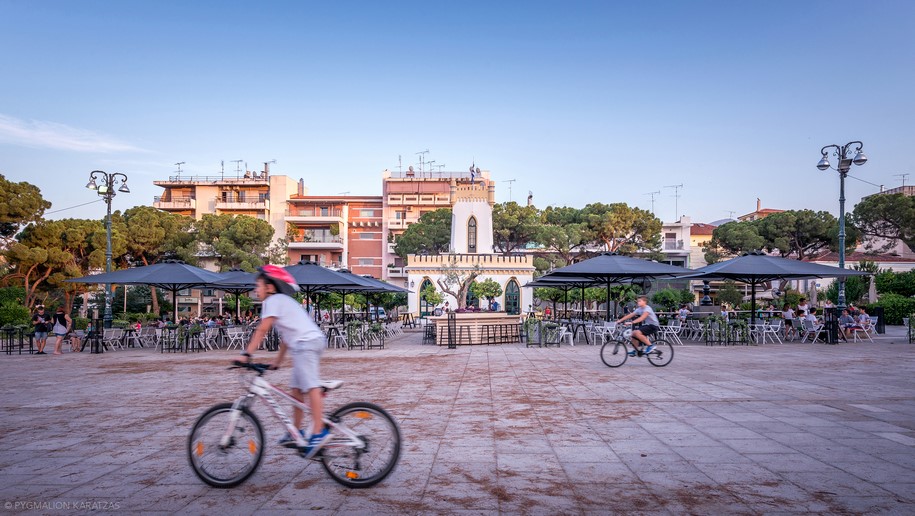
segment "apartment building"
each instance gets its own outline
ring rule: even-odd
[[[296,195],[288,198],[285,218],[286,228],[284,232],[288,241],[288,263],[296,263],[301,260],[312,261],[331,268],[347,268],[357,274],[368,274],[380,279],[382,272],[382,260],[385,238],[383,231],[383,205],[381,196],[314,196]]]
[[[211,176],[181,175],[170,176],[167,180],[158,180],[153,182],[164,189],[161,195],[154,197],[153,206],[158,209],[169,212],[189,216],[199,220],[206,214],[221,214],[244,215],[268,221],[274,229],[274,241],[283,238],[286,232],[285,224],[286,200],[295,195],[303,195],[307,193],[303,183],[284,175],[269,175],[269,168],[265,166],[264,171],[258,173],[249,171],[235,177],[228,177],[224,174]]]
[[[403,172],[382,171],[382,205],[383,218],[382,231],[385,243],[381,257],[383,272],[383,279],[392,283],[399,284],[408,280],[404,260],[393,253],[396,240],[406,229],[409,225],[417,221],[422,214],[442,208],[452,209],[455,201],[454,192],[458,185],[469,186],[472,182],[488,193],[490,205],[494,204],[494,183],[490,178],[490,172],[477,169],[473,172],[416,172],[411,169]]]

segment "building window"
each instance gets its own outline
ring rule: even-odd
[[[358,261],[358,265],[363,266],[373,266],[374,264],[374,259],[372,258],[360,258]]]
[[[360,217],[375,217],[375,210],[369,209],[360,209]]]
[[[468,229],[468,253],[477,253],[477,222],[474,216],[469,219],[467,227]]]
[[[327,207],[321,207],[320,210],[320,216],[324,217],[329,216],[329,208]]]
[[[362,239],[378,239],[380,238],[380,234],[376,233],[372,233],[364,232],[359,234],[359,238]]]

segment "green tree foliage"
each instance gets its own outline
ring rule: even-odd
[[[660,248],[661,221],[650,212],[639,208],[630,207],[624,203],[616,203],[608,205],[600,203],[594,203],[586,206],[581,213],[582,220],[586,223],[585,240],[593,244],[605,246],[608,251],[624,254],[632,254],[644,250],[652,251]]]
[[[737,289],[735,282],[728,280],[723,283],[722,287],[718,291],[717,296],[717,300],[720,305],[728,305],[732,307],[739,306],[742,301],[743,295],[740,290]]]
[[[427,285],[426,288],[421,291],[421,297],[425,302],[434,307],[439,305],[443,302],[444,298],[443,293],[438,292],[433,285]]]
[[[915,299],[897,294],[889,293],[880,296],[878,302],[868,305],[868,312],[871,313],[873,308],[878,306],[884,308],[884,323],[892,325],[899,325],[903,324],[903,318],[911,318],[915,313]]]
[[[26,182],[13,182],[6,179],[4,175],[0,174],[0,240],[4,249],[12,243],[12,239],[24,225],[40,221],[45,210],[51,207],[51,203],[43,199],[38,187]]]
[[[493,208],[493,233],[495,250],[506,255],[523,248],[529,243],[537,240],[541,233],[540,212],[534,206],[522,206],[512,201],[507,203],[495,204]]]
[[[562,259],[561,267],[573,263],[576,253],[581,250],[586,243],[585,238],[587,227],[582,218],[582,211],[576,208],[566,207],[547,207],[541,214],[541,224],[536,239],[546,250],[556,254]]]
[[[488,277],[486,280],[479,282],[474,282],[471,287],[473,294],[478,298],[482,299],[484,298],[491,302],[493,299],[502,295],[503,290],[499,283]]]
[[[714,230],[712,238],[704,249],[706,261],[712,264],[725,258],[756,250],[763,250],[787,258],[791,257],[800,260],[812,257],[828,249],[834,251],[838,249],[838,221],[834,216],[824,211],[815,212],[811,210],[789,210],[754,221],[736,221],[721,225]],[[855,248],[858,233],[853,227],[848,226],[846,232],[846,251]]]
[[[666,288],[658,291],[652,295],[651,300],[653,304],[661,306],[666,311],[673,311],[678,308],[682,301],[681,291],[670,288]]]
[[[837,250],[838,221],[834,216],[825,211],[814,212],[813,210],[793,210],[776,213],[752,223],[756,225],[758,233],[765,241],[763,248],[769,252],[776,252],[783,257],[793,257],[799,260],[810,258],[831,248]],[[848,234],[846,240],[854,248],[856,234]]]
[[[267,221],[248,216],[233,216],[226,214],[218,215],[206,214],[196,224],[198,245],[202,252],[216,257],[221,271],[236,268],[251,270],[263,264],[274,233],[273,229]]]
[[[64,294],[64,305],[67,310],[71,308],[73,294],[88,287],[84,285],[64,283],[65,279],[87,275],[90,269],[104,267],[105,232],[99,222],[80,219],[63,219],[55,221],[42,221],[28,225],[18,236],[18,241],[10,246],[4,255],[10,265],[10,274],[6,279],[21,282],[26,292],[25,305],[31,308],[37,300],[47,298],[53,290],[58,289]],[[111,238],[114,253],[123,253],[125,241],[121,235]]]
[[[534,297],[542,301],[550,301],[553,305],[552,309],[555,314],[556,312],[556,306],[557,302],[566,302],[570,300],[569,292],[560,288],[544,287],[539,287],[534,289]]]
[[[864,235],[888,240],[886,245],[881,247],[885,250],[895,244],[894,240],[902,240],[911,250],[915,251],[915,197],[907,196],[900,194],[874,195],[865,198],[856,205],[851,215],[850,220]]]
[[[398,238],[394,249],[396,254],[405,260],[408,254],[431,254],[435,255],[449,251],[450,246],[451,228],[451,209],[442,208],[423,214],[416,223],[410,225],[404,233]]]
[[[911,271],[899,273],[888,271],[879,272],[875,279],[877,292],[882,295],[886,293],[898,294],[907,297],[915,296],[915,270]]]
[[[126,257],[128,262],[139,265],[151,265],[157,263],[166,256],[176,256],[188,263],[196,263],[196,241],[192,232],[193,222],[192,218],[158,210],[148,206],[138,206],[127,210],[122,215],[123,227],[126,232]],[[154,294],[156,288],[152,288],[149,295],[153,313],[160,313],[160,296]]]
[[[236,313],[236,304],[240,302],[241,306],[240,311],[243,313],[253,306],[253,301],[248,296],[244,295],[226,294],[224,300],[225,305],[232,314]],[[325,308],[323,304],[321,308]]]
[[[860,304],[868,293],[871,281],[870,276],[856,276],[845,279],[845,287],[846,303]],[[875,262],[865,261],[860,261],[852,267],[855,270],[875,273],[879,272]],[[837,280],[831,283],[825,291],[824,295],[834,303],[838,303],[838,291],[839,281]]]
[[[742,222],[734,221],[716,227],[710,240],[704,249],[706,262],[710,264],[715,263],[725,258],[735,256],[745,252],[761,249],[765,246],[765,239],[760,235],[754,222]]]

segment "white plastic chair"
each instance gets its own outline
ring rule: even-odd
[[[570,346],[574,346],[573,338],[573,334],[567,326],[561,326],[557,339],[560,344],[564,339],[567,340]]]

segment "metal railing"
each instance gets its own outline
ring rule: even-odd
[[[684,247],[684,240],[664,240],[664,250],[682,250]]]

